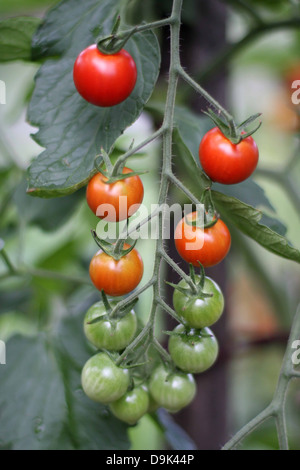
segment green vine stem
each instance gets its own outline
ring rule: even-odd
[[[164,126],[160,128],[154,133],[142,142],[135,147],[130,149],[129,151],[119,157],[116,162],[114,167],[113,174],[114,175],[118,174],[121,170],[127,159],[152,142],[162,135],[164,132]]]
[[[288,450],[288,442],[285,413],[285,405],[288,388],[292,379],[296,378],[300,379],[300,371],[295,370],[292,363],[293,345],[294,341],[300,338],[300,306],[299,306],[294,319],[280,374],[276,390],[272,401],[268,407],[262,412],[242,428],[223,448],[223,450],[231,450],[235,448],[240,444],[242,440],[250,434],[263,423],[270,418],[275,418],[280,450]]]
[[[168,256],[168,255],[163,248],[161,251],[161,255],[164,260],[168,263],[170,267],[172,267],[175,272],[177,272],[177,274],[189,284],[193,292],[193,293],[197,294],[197,290],[194,284],[188,275],[173,261],[173,259]]]
[[[173,130],[174,120],[174,114],[178,77],[178,69],[180,62],[179,50],[180,36],[180,27],[182,0],[174,0],[172,9],[171,44],[171,57],[169,75],[169,82],[166,101],[164,119],[161,129],[161,133],[163,138],[163,161],[159,194],[158,201],[158,205],[162,207],[167,200],[169,185],[169,178],[168,176],[171,172]],[[158,228],[160,236],[156,243],[156,249],[153,273],[153,298],[151,310],[148,321],[144,328],[135,340],[125,350],[118,360],[118,364],[122,364],[123,360],[137,347],[145,336],[149,334],[153,343],[155,343],[155,338],[154,334],[156,314],[159,306],[160,292],[160,281],[161,254],[164,252],[163,247],[162,233],[163,229],[163,209],[159,212],[158,221]]]

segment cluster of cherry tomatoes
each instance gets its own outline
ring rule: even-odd
[[[208,327],[215,323],[221,316],[224,305],[223,295],[219,287],[212,279],[205,277],[201,290],[195,295],[190,294],[186,281],[182,280],[177,287],[181,290],[175,289],[173,299],[174,307],[181,322],[171,333],[168,346],[172,364],[156,364],[150,374],[146,377],[136,380],[130,370],[116,364],[120,353],[133,341],[136,335],[138,326],[137,318],[133,308],[124,315],[113,317],[102,302],[98,302],[90,308],[86,314],[84,322],[84,329],[86,337],[100,352],[90,358],[85,365],[82,372],[82,385],[87,396],[93,400],[110,406],[111,411],[117,418],[130,424],[135,424],[144,414],[154,411],[161,406],[171,412],[176,412],[189,404],[193,399],[196,393],[196,385],[192,373],[198,373],[203,372],[212,366],[218,356],[218,343],[213,333]],[[195,276],[196,285],[200,284],[201,280],[200,276]],[[109,307],[113,310],[117,303],[112,301]]]
[[[180,323],[170,334],[168,346],[170,360],[156,363],[147,376],[134,374],[128,366],[119,364],[120,354],[135,340],[138,329],[138,322],[135,312],[131,307],[120,312],[115,301],[108,302],[106,295],[116,297],[128,294],[136,288],[143,276],[143,262],[137,250],[126,244],[119,251],[100,249],[91,260],[89,272],[92,281],[96,288],[103,293],[103,301],[95,304],[85,313],[84,328],[86,337],[99,352],[88,360],[82,371],[82,386],[88,397],[98,402],[108,405],[115,416],[130,424],[134,424],[146,413],[163,407],[173,413],[188,405],[195,397],[196,385],[192,374],[204,372],[215,363],[218,353],[218,343],[210,328],[220,317],[224,308],[224,298],[218,285],[204,274],[204,268],[215,265],[224,259],[230,248],[231,238],[227,225],[214,214],[201,226],[198,222],[198,212],[193,212],[180,221],[175,232],[175,245],[182,258],[192,266],[202,266],[201,277],[191,269],[191,284],[182,279],[174,289],[173,300],[174,309]],[[74,66],[74,80],[77,90],[86,101],[98,106],[113,106],[125,100],[133,91],[137,77],[136,66],[131,56],[123,49],[115,54],[102,54],[95,45],[87,48],[78,57]],[[233,144],[217,127],[205,134],[199,148],[200,161],[204,170],[213,181],[225,184],[239,183],[251,175],[257,165],[258,150],[252,137],[247,137],[237,144]],[[89,182],[86,194],[87,202],[92,211],[100,218],[105,217],[110,223],[128,219],[142,203],[144,191],[141,179],[135,174],[131,176],[132,170],[125,167],[119,179],[110,182],[111,173],[96,173]],[[126,205],[120,210],[120,196],[126,197]],[[102,207],[114,209],[106,212]],[[189,247],[194,243],[194,248]]]

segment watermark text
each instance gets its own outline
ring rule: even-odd
[[[204,241],[204,204],[199,204],[195,207],[191,204],[185,204],[183,208],[178,202],[172,205],[164,204],[160,205],[156,204],[151,204],[150,210],[143,204],[131,206],[128,211],[127,204],[127,197],[122,195],[119,199],[119,207],[116,209],[113,205],[107,204],[103,204],[99,205],[96,213],[101,219],[97,226],[97,234],[100,239],[108,239],[113,240],[119,237],[125,240],[130,237],[132,240],[143,239],[149,239],[156,240],[161,237],[165,240],[169,240],[174,237],[177,238],[184,238],[186,241],[186,250],[199,250],[203,247]],[[176,230],[176,228],[184,216],[186,222],[182,226],[182,230]],[[196,221],[192,220],[189,214],[191,214],[195,208],[197,214]],[[120,220],[118,225],[110,222]],[[127,220],[128,213],[133,215]],[[195,227],[194,221],[198,225]]]
[[[292,89],[295,90],[292,94],[292,103],[295,105],[299,105],[300,103],[300,80],[295,80],[292,84]]]

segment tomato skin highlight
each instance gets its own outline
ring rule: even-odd
[[[128,392],[119,399],[111,404],[110,408],[113,414],[119,419],[131,425],[133,425],[137,423],[141,417],[145,415],[148,411],[149,405],[149,396],[147,388],[144,386],[139,386]]]
[[[73,77],[75,86],[78,92],[85,100],[94,105],[102,107],[109,107],[114,106],[124,101],[132,92],[135,86],[137,78],[137,71],[135,62],[131,55],[124,49],[114,54],[104,54],[98,49],[96,43],[86,48],[80,53],[75,62],[73,72]]]
[[[107,204],[111,205],[113,210],[110,212],[104,212],[103,216],[98,215],[98,217],[103,218],[110,222],[118,222],[126,219],[135,213],[138,209],[143,200],[144,192],[143,183],[138,175],[120,180],[114,183],[106,184],[107,178],[100,173],[98,173],[92,177],[87,186],[86,195],[87,202],[91,210],[97,215],[97,208],[103,204]],[[120,206],[120,196],[126,197],[126,203],[123,208],[122,201]],[[132,173],[131,169],[124,167],[123,174]]]
[[[84,331],[87,338],[97,349],[104,349],[110,351],[119,351],[125,348],[134,338],[137,328],[137,320],[135,312],[132,310],[121,318],[116,317],[109,319],[106,315],[106,309],[102,302],[96,302],[87,312],[84,321]],[[96,323],[91,323],[94,319],[100,317],[104,317]],[[111,308],[116,306],[117,302],[110,302]]]
[[[95,254],[91,261],[89,269],[90,278],[97,289],[101,291],[102,289],[107,295],[114,296],[121,296],[129,293],[134,290],[141,280],[143,275],[143,262],[141,257],[137,250],[133,249],[130,253],[117,260],[100,250]],[[131,245],[125,244],[123,248],[128,249]]]
[[[162,365],[159,366],[152,372],[149,383],[149,391],[155,402],[169,411],[174,413],[185,407],[194,399],[196,392],[196,386],[195,381],[192,375],[178,372],[179,373],[172,373]]]
[[[224,259],[228,253],[231,245],[231,235],[225,223],[220,218],[212,227],[203,229],[199,227],[190,225],[186,221],[184,216],[183,218],[178,224],[175,230],[175,245],[179,254],[186,262],[190,263],[199,268],[199,262],[205,267],[210,267],[216,265]],[[197,218],[197,212],[193,212],[186,216],[189,222]],[[201,245],[202,240],[203,242],[202,248],[189,249],[191,243],[195,243],[197,242]]]
[[[217,283],[208,277],[205,277],[203,292],[214,295],[211,297],[200,298],[196,296],[189,297],[178,290],[174,289],[173,298],[173,302],[174,308],[183,323],[188,325],[193,328],[199,329],[210,326],[217,322],[222,314],[224,307],[224,298],[221,290]],[[186,281],[182,279],[178,285],[182,288],[188,288],[188,285]],[[196,276],[196,279],[200,280],[200,276]]]
[[[199,146],[199,157],[202,168],[212,181],[224,184],[234,184],[242,182],[252,174],[257,166],[259,155],[257,144],[251,136],[244,139],[238,144],[234,144],[223,135],[219,128],[215,127],[205,134]]]
[[[217,339],[209,328],[204,328],[200,330],[191,329],[187,331],[184,325],[178,325],[174,330],[175,333],[179,333],[181,335],[174,335],[170,336],[168,347],[172,359],[178,368],[187,373],[202,373],[211,367],[215,362],[217,358],[219,349]]]
[[[90,358],[83,367],[81,378],[83,389],[87,396],[94,401],[106,404],[110,403],[118,399],[125,394],[129,385],[130,379],[129,371],[126,369],[122,369],[114,364],[114,362],[104,353],[98,353]]]

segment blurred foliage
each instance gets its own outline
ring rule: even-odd
[[[43,276],[28,272],[22,276],[8,277],[4,265],[0,259],[0,337],[8,341],[8,354],[15,373],[10,375],[8,367],[1,376],[0,391],[0,409],[7,407],[1,421],[0,448],[128,448],[129,442],[126,436],[126,427],[107,417],[107,410],[102,407],[98,408],[83,396],[79,387],[80,368],[90,351],[82,335],[82,316],[89,306],[98,299],[98,293],[88,285],[80,287],[77,282],[52,278],[51,273],[63,273],[71,278],[75,274],[86,279],[89,261],[96,249],[88,230],[95,227],[97,220],[85,205],[83,190],[74,195],[50,200],[31,198],[25,194],[25,167],[28,163],[22,152],[15,158],[12,142],[8,138],[14,126],[20,134],[28,134],[34,129],[20,125],[19,116],[11,110],[1,121],[0,150],[0,238],[5,239],[7,252],[15,264],[43,271]],[[238,353],[232,363],[230,380],[231,394],[229,413],[232,417],[231,430],[237,430],[263,408],[271,398],[282,358],[283,346],[274,344],[270,347],[264,346],[245,354]],[[228,263],[229,273],[251,273],[260,283],[264,295],[273,301],[273,314],[279,318],[279,327],[288,325],[299,297],[299,271],[297,266],[274,256],[238,234],[235,239],[232,256]],[[231,68],[232,104],[237,114],[245,112],[247,95],[251,105],[258,92],[254,85],[261,79],[256,69],[261,68],[268,71],[266,89],[269,83],[281,81],[281,72],[299,56],[300,34],[285,32],[283,37],[288,40],[288,47],[281,41],[282,35],[274,35],[256,43],[238,55]],[[290,212],[291,201],[279,196],[278,183],[267,185],[262,174],[258,180],[263,189],[253,181],[245,182],[241,188],[213,187],[267,212],[263,222],[281,234],[287,229],[287,235],[296,245],[298,219],[294,212]],[[209,128],[209,122],[179,109],[174,147],[176,171],[197,195],[200,182],[184,177],[184,173],[195,165],[199,135]],[[136,428],[130,430],[133,448],[162,447],[163,436],[167,429],[169,441],[174,448],[192,448],[193,444],[167,416],[161,415],[159,424],[148,418]],[[282,147],[293,147],[293,135],[284,136],[269,123],[263,133],[258,134],[262,165],[270,163],[272,167],[282,161]],[[159,154],[157,149],[149,148],[144,156],[133,159],[135,167],[150,170],[143,178],[146,188],[146,202],[149,206],[157,196]],[[45,9],[58,2],[38,0],[0,0],[0,14],[6,17],[25,13],[41,16]],[[248,5],[261,11],[266,18],[276,18],[291,11],[294,3],[286,0],[244,0]],[[267,424],[245,441],[243,449],[278,449],[275,427]],[[299,449],[299,389],[296,385],[291,391],[288,402],[288,415],[292,449]],[[6,69],[7,77],[20,76],[18,92],[31,89],[32,83],[23,79],[25,66],[20,64],[17,68]],[[157,17],[155,1],[135,2],[141,18]],[[146,241],[140,245],[146,268],[145,278],[152,270],[153,246]],[[192,25],[197,19],[193,13],[194,0],[185,0],[184,21]],[[140,317],[145,318],[150,300],[146,293],[141,298],[137,308]],[[132,133],[118,141],[119,152],[129,147]],[[159,6],[165,14],[169,13],[172,0],[163,0]],[[24,415],[24,408],[31,411],[20,428],[18,418]],[[176,190],[171,194],[178,200],[186,202],[181,193]],[[253,73],[253,80],[246,86],[245,75],[249,76],[249,71]],[[233,344],[242,336],[237,327],[234,336]],[[40,149],[30,147],[28,153],[33,157]],[[14,397],[9,406],[4,401],[4,395]],[[275,220],[275,211],[279,212],[284,224]],[[18,430],[18,441],[12,442],[15,428]],[[153,102],[147,111],[155,115]],[[20,105],[23,121],[25,101]],[[131,132],[140,136],[144,131],[139,129]],[[16,394],[17,388],[22,390],[21,400]],[[248,21],[242,20],[242,30],[247,27]],[[103,428],[103,436],[99,438],[99,425]],[[36,390],[37,397],[32,400],[32,390]],[[238,86],[242,87],[242,95],[237,94]],[[245,315],[239,304],[239,316]],[[233,282],[228,278],[229,291]],[[38,406],[39,396],[44,407]],[[163,84],[155,97],[165,88]],[[83,427],[74,426],[77,420]],[[133,11],[132,23],[137,18]],[[238,73],[241,68],[244,73],[241,77]],[[88,428],[91,433],[83,436]]]
[[[40,23],[40,19],[33,17],[34,18],[24,17],[19,17],[17,18],[12,18],[5,20],[0,23],[0,58],[1,62],[15,60],[31,60],[31,47],[32,37]]]

